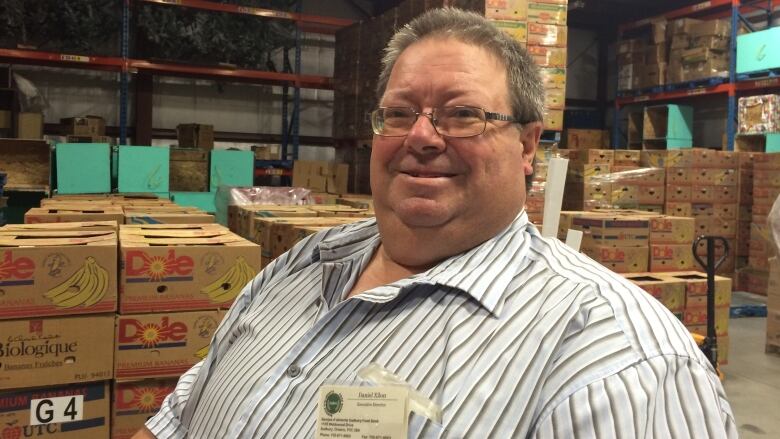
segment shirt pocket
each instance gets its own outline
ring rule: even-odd
[[[450,437],[446,435],[446,431],[443,425],[439,424],[424,416],[418,415],[417,413],[411,412],[409,417],[408,434],[408,439],[429,439]]]

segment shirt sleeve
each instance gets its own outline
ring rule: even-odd
[[[709,366],[687,357],[659,356],[641,362],[612,375],[577,390],[557,404],[549,413],[542,413],[531,436],[535,438],[561,437],[638,438],[668,437],[681,438],[738,438],[738,433],[731,409],[721,384]]]

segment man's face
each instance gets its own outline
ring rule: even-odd
[[[429,118],[420,116],[406,137],[388,137],[374,135],[371,162],[371,184],[378,220],[401,221],[404,226],[414,228],[448,228],[446,235],[458,237],[508,225],[525,203],[525,176],[533,171],[531,164],[540,128],[524,129],[512,122],[488,120],[484,134],[466,138],[441,137],[435,130]],[[418,111],[429,112],[435,107],[463,105],[481,107],[487,111],[511,115],[506,72],[503,63],[484,49],[449,38],[426,38],[410,46],[399,56],[392,71],[380,107],[410,107]]]

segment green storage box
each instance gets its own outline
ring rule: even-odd
[[[673,149],[690,148],[692,144],[693,112],[693,108],[689,106],[669,104],[645,107],[642,128],[643,149]],[[649,142],[658,145],[666,145],[663,147],[648,148],[644,146]]]
[[[219,186],[245,187],[249,187],[253,186],[255,160],[253,151],[221,150],[211,150],[210,171],[210,191],[215,192]]]
[[[215,199],[215,192],[170,192],[170,200],[180,206],[189,206],[198,208],[212,214],[216,212]]]
[[[104,193],[111,192],[111,146],[106,143],[62,143],[55,146],[57,179],[57,190],[59,194]]]
[[[737,54],[736,71],[738,74],[780,68],[780,50],[778,46],[780,43],[780,27],[773,27],[760,31],[752,32],[737,36]]]
[[[735,139],[735,151],[746,151],[757,152],[776,153],[780,152],[780,133],[762,133],[760,134],[738,134]]]
[[[118,159],[118,191],[133,193],[167,193],[169,189],[169,169],[170,158],[169,149],[164,147],[132,146],[119,146]]]

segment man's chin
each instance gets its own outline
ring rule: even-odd
[[[399,220],[408,227],[417,228],[439,227],[450,221],[452,217],[452,212],[450,208],[442,203],[435,200],[420,198],[411,198],[403,201],[397,205],[394,211]]]

